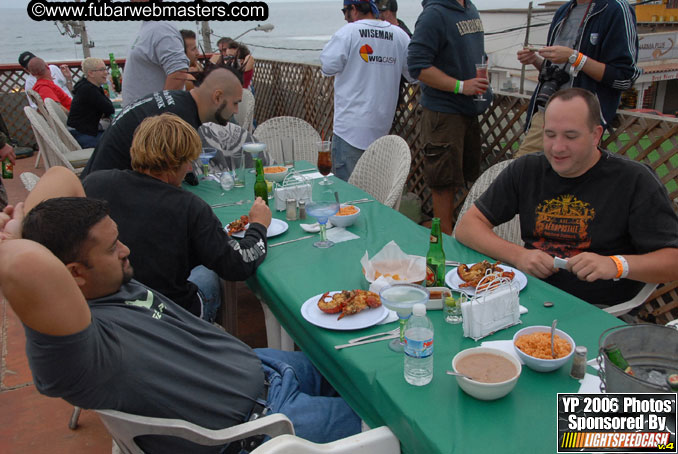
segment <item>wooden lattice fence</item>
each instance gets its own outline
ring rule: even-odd
[[[272,117],[286,115],[302,118],[315,127],[318,132],[326,137],[331,136],[333,117],[333,78],[323,77],[318,66],[257,59],[253,84],[255,95],[255,121],[260,123]],[[618,110],[617,123],[603,139],[602,147],[648,164],[655,170],[667,189],[678,211],[678,119],[674,119]],[[512,158],[522,138],[529,97],[510,93],[497,92],[491,107],[480,118],[482,132],[481,171],[502,160]],[[422,162],[423,146],[419,137],[419,87],[415,85],[403,86],[391,133],[404,137],[412,151],[412,165],[406,187],[422,200],[424,213],[431,213],[430,193],[424,179]],[[12,135],[23,144],[30,145],[34,143],[33,134],[21,108],[27,104],[23,89],[24,70],[18,65],[0,65],[0,111]],[[678,281],[660,287],[648,300],[643,309],[645,316],[662,324],[678,317]],[[460,190],[455,202],[455,213],[461,207],[467,192],[465,188]],[[81,76],[79,62],[65,62],[71,69],[76,80]]]

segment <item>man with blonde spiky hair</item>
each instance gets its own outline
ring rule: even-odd
[[[85,77],[78,81],[73,88],[74,96],[68,118],[67,125],[72,128],[71,133],[83,148],[95,147],[104,131],[99,129],[99,121],[103,118],[110,117],[115,111],[111,101],[104,92],[102,86],[107,81],[108,69],[102,59],[89,57],[83,60],[81,67]]]
[[[221,300],[219,277],[228,280],[244,280],[251,276],[266,256],[266,232],[271,220],[271,211],[259,197],[254,203],[249,213],[250,226],[243,239],[238,242],[227,235],[210,207],[200,198],[180,187],[184,177],[201,151],[201,141],[195,129],[176,115],[167,113],[142,120],[135,133],[130,152],[133,170],[105,170],[93,172],[83,182],[88,197],[106,200],[110,206],[112,219],[117,223],[121,240],[131,248],[130,261],[140,281],[164,294],[178,304],[194,314],[213,321]]]

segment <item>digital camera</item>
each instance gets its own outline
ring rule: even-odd
[[[570,75],[564,70],[556,65],[543,65],[539,76],[539,80],[541,84],[540,90],[536,98],[536,104],[539,106],[545,106],[548,100],[561,86],[569,81]]]

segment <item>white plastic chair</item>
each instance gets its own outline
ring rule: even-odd
[[[34,188],[38,181],[39,181],[40,177],[35,174],[31,172],[22,172],[20,175],[20,179],[24,186],[26,190],[30,191]]]
[[[146,435],[163,435],[177,437],[202,445],[211,446],[217,446],[256,435],[264,434],[274,437],[284,434],[294,434],[294,429],[290,420],[284,415],[279,413],[270,415],[248,422],[224,429],[211,430],[183,420],[150,417],[135,415],[114,410],[95,410],[115,443],[120,453],[125,454],[144,454],[134,439],[139,436]]]
[[[255,105],[255,100],[251,91],[247,89],[242,89],[242,100],[238,106],[238,112],[234,115],[236,123],[248,132],[252,132],[253,126],[252,128]]]
[[[304,160],[314,163],[317,161],[317,143],[322,140],[319,134],[309,123],[300,118],[288,116],[282,116],[269,119],[260,124],[255,130],[254,135],[259,141],[267,144],[267,150],[273,159],[278,163],[283,163],[283,158],[281,138],[285,137],[294,139],[294,154],[295,160]]]
[[[382,427],[329,443],[325,444],[312,443],[295,436],[292,423],[285,415],[278,413],[270,415],[225,429],[212,430],[201,427],[183,420],[147,417],[135,415],[113,410],[96,410],[117,446],[118,452],[125,454],[144,454],[135,442],[133,438],[144,435],[164,435],[182,438],[201,445],[218,446],[255,435],[266,434],[273,438],[250,452],[254,454],[294,453],[299,454],[327,453],[346,454],[391,454],[400,452],[398,440],[387,427]]]
[[[45,167],[48,168],[52,166],[59,165],[66,167],[78,174],[76,167],[79,170],[85,166],[91,154],[92,149],[69,151],[53,130],[50,127],[46,120],[31,107],[27,106],[23,109],[30,122],[40,149],[44,156]]]
[[[48,99],[44,100],[45,106],[52,119],[58,120],[65,126],[67,126],[67,122],[68,116],[59,103],[50,98],[46,98]]]
[[[37,107],[38,112],[46,119],[49,118],[49,114],[46,109],[46,107],[41,96],[38,93],[31,89],[26,90],[26,94],[30,101],[32,101]],[[44,162],[43,152],[39,148],[34,167],[38,169],[41,157],[42,157]]]
[[[510,159],[496,163],[485,171],[472,186],[459,213],[458,219],[461,219],[462,216],[485,191],[499,174],[512,162]],[[612,315],[619,316],[626,314],[631,310],[643,304],[656,288],[657,284],[647,283],[634,297],[625,302],[603,309]],[[494,227],[494,232],[500,237],[510,242],[523,246],[524,244],[521,238],[521,233],[519,215],[515,215],[513,219],[503,224]],[[456,224],[453,235],[456,229]]]
[[[497,163],[488,168],[476,181],[471,188],[459,213],[458,220],[462,217],[480,196],[484,193],[494,180],[512,161],[506,160]],[[523,247],[524,243],[521,238],[521,234],[519,218],[517,214],[513,219],[501,225],[494,227],[494,231],[500,238]],[[453,232],[453,236],[455,236],[456,228],[456,223]]]
[[[68,129],[66,122],[67,120],[65,113],[59,104],[49,98],[45,100],[45,105],[50,117],[51,122],[49,122],[68,151],[77,151],[82,150],[84,155],[88,153],[88,160],[95,148],[89,148],[83,149]]]
[[[388,135],[375,140],[363,153],[349,178],[348,182],[360,188],[369,193],[376,199],[382,203],[397,210],[400,202],[404,185],[410,170],[411,160],[411,151],[404,139],[395,135]]]

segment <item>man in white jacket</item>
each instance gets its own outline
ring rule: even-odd
[[[407,47],[410,39],[405,32],[397,26],[377,19],[379,13],[374,0],[344,0],[342,11],[348,23],[336,32],[324,48],[320,56],[323,75],[334,76],[334,124],[332,150],[332,170],[337,177],[347,181],[363,151],[374,141],[389,132],[393,121],[398,97],[398,89],[401,75],[411,82],[411,78],[407,70]]]

